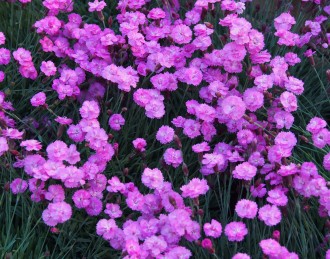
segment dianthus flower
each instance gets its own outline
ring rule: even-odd
[[[122,216],[122,211],[120,210],[120,206],[118,204],[108,203],[106,205],[106,209],[103,211],[107,214],[113,219],[118,218]]]
[[[206,193],[209,189],[209,187],[206,180],[204,179],[193,178],[188,184],[182,186],[180,189],[182,192],[182,197],[187,198],[187,197],[192,198],[196,198],[200,196],[201,195],[205,195]]]
[[[282,13],[281,15],[276,18],[275,17],[274,24],[276,30],[280,30],[289,31],[291,28],[296,22],[293,16],[292,16],[288,13]]]
[[[102,236],[105,240],[109,240],[115,237],[118,227],[116,224],[115,220],[113,219],[105,220],[107,219],[102,219],[100,220],[99,220],[96,226],[96,233],[100,236]]]
[[[161,126],[157,132],[156,134],[156,138],[160,143],[164,144],[171,143],[169,142],[173,141],[174,136],[174,132],[173,128],[172,128],[168,126]]]
[[[257,168],[249,163],[250,162],[243,162],[235,167],[234,171],[231,173],[233,173],[233,177],[237,179],[241,179],[249,181],[253,179],[257,172]]]
[[[186,44],[190,42],[192,38],[192,32],[190,28],[186,25],[182,24],[178,25],[174,25],[171,31],[170,37],[175,41],[173,42],[180,44]]]
[[[81,117],[89,120],[94,119],[95,119],[99,116],[100,110],[99,105],[94,101],[85,101],[82,106],[79,110]]]
[[[46,101],[46,96],[44,92],[40,92],[36,94],[31,98],[31,100],[30,101],[32,106],[36,107],[44,105]]]
[[[247,218],[252,219],[256,217],[258,209],[257,203],[256,202],[244,199],[243,199],[239,201],[238,201],[235,207],[235,210],[238,216],[242,218]]]
[[[274,226],[278,224],[281,220],[282,216],[281,217],[281,213],[277,206],[273,205],[269,205],[267,204],[260,208],[259,209],[258,218],[263,221],[268,226]]]
[[[88,11],[91,12],[98,11],[98,12],[103,10],[106,5],[106,3],[104,1],[94,0],[94,2],[90,2],[88,3],[89,7]]]
[[[9,148],[6,138],[2,137],[0,137],[0,156],[4,154],[5,152],[9,150]]]
[[[307,130],[313,134],[317,134],[320,130],[326,127],[327,125],[326,121],[324,119],[317,117],[313,117],[315,118],[312,118],[306,127]]]
[[[222,227],[220,223],[216,220],[212,219],[211,222],[212,223],[205,223],[203,227],[204,232],[206,236],[212,237],[215,238],[219,238],[221,235],[222,231]]]
[[[260,242],[259,244],[264,254],[268,256],[275,257],[279,256],[281,250],[281,246],[276,240],[272,239],[265,239],[261,241]]]
[[[24,180],[21,179],[21,178],[17,178],[13,180],[10,185],[10,190],[11,188],[12,193],[16,194],[25,192],[28,187],[28,183]]]
[[[268,194],[267,201],[272,204],[278,206],[284,206],[288,203],[288,199],[284,191],[280,188],[275,188],[275,189],[268,191]]]
[[[230,119],[234,120],[238,120],[242,118],[245,113],[246,107],[245,103],[243,102],[242,98],[241,98],[237,96],[229,96],[225,98],[221,103],[222,110],[224,115],[228,116]]]
[[[183,161],[182,153],[181,150],[176,150],[172,148],[167,148],[169,149],[166,149],[163,156],[164,158],[165,163],[174,167],[175,168],[177,168]]]
[[[51,61],[43,61],[41,65],[40,70],[47,76],[53,76],[55,75],[57,70],[53,62]]]
[[[124,124],[125,124],[125,120],[121,114],[114,114],[109,118],[109,122],[108,122],[111,129],[116,130],[114,131],[119,131]]]
[[[138,138],[134,140],[132,141],[134,142],[132,142],[135,149],[140,152],[143,152],[147,149],[145,149],[147,145],[146,140],[142,138]]]
[[[64,201],[65,197],[65,193],[63,187],[60,185],[50,185],[48,188],[47,192],[45,194],[45,199],[46,199],[55,203]]]
[[[228,224],[227,224],[225,228],[225,234],[227,237],[229,241],[235,242],[239,242],[243,240],[244,238],[248,233],[248,231],[245,224],[242,222],[232,222]]]
[[[152,169],[148,168],[145,168],[142,174],[142,183],[146,186],[151,189],[158,189],[162,188],[164,180],[162,173],[160,170],[156,168]]]
[[[43,219],[45,223],[49,226],[55,226],[60,223],[63,223],[71,218],[72,213],[72,209],[70,205],[68,203],[64,202],[58,202],[54,203],[50,203],[47,208],[47,209],[43,211],[42,216]]]
[[[232,258],[233,259],[251,259],[251,258],[248,254],[244,253],[239,253],[235,254]]]
[[[36,140],[24,140],[26,141],[22,141],[20,145],[22,147],[26,147],[24,148],[28,151],[34,151],[32,150],[39,151],[42,147],[42,146],[40,142]]]
[[[87,207],[90,203],[91,195],[88,191],[84,190],[78,190],[73,194],[72,199],[73,200],[76,207],[79,208],[83,208]]]
[[[5,44],[6,38],[3,32],[0,32],[0,45],[1,45]]]

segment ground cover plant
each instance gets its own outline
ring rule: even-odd
[[[330,4],[326,1],[199,0],[195,1],[162,0],[79,1],[65,0],[0,1],[0,164],[1,172],[0,219],[1,223],[0,258],[293,258],[330,258],[330,175],[329,91],[330,73],[329,58],[330,30],[329,24]]]

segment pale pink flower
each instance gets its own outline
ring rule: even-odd
[[[228,224],[227,224],[225,228],[225,234],[227,237],[229,241],[235,242],[239,242],[243,240],[244,238],[248,233],[248,231],[245,224],[242,222],[232,222]]]
[[[211,223],[205,223],[203,227],[204,232],[206,236],[212,237],[215,238],[219,238],[221,235],[222,231],[222,227],[220,223],[217,220],[213,219],[212,218]]]
[[[259,209],[258,218],[263,221],[268,226],[274,226],[281,222],[281,217],[282,219],[281,213],[277,206],[267,204],[260,208]]]
[[[169,142],[173,141],[174,136],[174,132],[173,128],[172,128],[168,126],[161,126],[157,132],[156,134],[156,138],[160,143],[164,144],[171,143]]]
[[[182,197],[187,198],[187,197],[192,198],[196,198],[200,196],[201,195],[205,195],[206,193],[209,189],[209,187],[206,180],[204,179],[193,178],[188,184],[182,186],[180,189],[182,192]]]
[[[235,207],[235,210],[238,216],[242,218],[245,218],[252,219],[256,217],[258,209],[257,203],[256,202],[244,199],[243,199],[239,201],[238,201]]]
[[[145,168],[142,174],[142,183],[146,186],[151,189],[158,189],[162,188],[164,180],[164,178],[161,171],[160,170],[156,168],[152,169],[148,168]]]

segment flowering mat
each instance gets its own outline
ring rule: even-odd
[[[81,1],[63,0],[9,0],[0,2],[0,171],[0,258],[112,258],[139,259],[232,258],[237,259],[260,258],[330,258],[330,133],[328,127],[330,116],[330,2],[325,0],[253,0],[109,0]]]

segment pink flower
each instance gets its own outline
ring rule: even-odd
[[[42,147],[41,143],[39,141],[35,140],[24,140],[26,141],[22,141],[20,145],[22,147],[26,147],[24,148],[28,151],[36,150],[34,151],[39,151]]]
[[[79,208],[86,208],[90,203],[91,195],[88,191],[84,190],[78,190],[73,194],[72,199],[73,200],[76,207]]]
[[[54,203],[50,203],[47,208],[47,209],[43,211],[42,216],[43,219],[45,223],[49,226],[55,226],[60,223],[63,223],[71,218],[72,213],[72,209],[70,205],[68,203],[64,202],[58,202]]]
[[[237,135],[237,139],[240,145],[245,146],[251,143],[255,140],[255,136],[252,132],[252,131],[247,129],[243,129],[243,130],[238,131]]]
[[[98,12],[103,10],[106,5],[106,3],[104,1],[94,0],[94,2],[90,2],[88,3],[89,7],[88,11],[91,12],[98,11]]]
[[[40,92],[36,94],[31,98],[31,100],[30,101],[32,106],[36,107],[44,105],[46,101],[46,96],[44,92]]]
[[[267,204],[260,208],[259,209],[258,218],[263,221],[268,226],[274,226],[281,222],[281,217],[282,219],[281,213],[277,206],[273,205],[269,205]]]
[[[70,125],[67,131],[68,136],[74,141],[77,142],[82,142],[84,140],[85,134],[82,130],[82,128],[78,125]]]
[[[326,170],[330,171],[330,153],[329,153],[325,155],[323,159],[323,165]],[[0,146],[0,155],[1,153],[1,144]]]
[[[174,136],[174,132],[173,128],[172,128],[168,126],[161,126],[157,132],[156,134],[156,138],[160,143],[164,144],[171,143],[169,142],[173,141]]]
[[[290,112],[283,111],[279,111],[275,113],[274,118],[274,119],[276,123],[276,128],[280,129],[287,128],[285,129],[290,129],[292,126],[294,121],[294,117],[293,116]]]
[[[166,249],[168,245],[167,244],[163,236],[157,236],[153,235],[153,236],[146,238],[144,242],[143,247],[146,251],[148,251],[150,255],[154,258],[155,258],[161,255]]]
[[[283,106],[285,111],[289,112],[293,112],[297,110],[298,105],[297,104],[297,99],[295,95],[289,92],[285,91],[280,96],[280,101]]]
[[[103,207],[102,201],[96,197],[91,197],[89,205],[86,207],[85,208],[86,211],[89,216],[95,216],[99,215],[102,211]]]
[[[51,61],[46,61],[48,62],[43,61],[40,68],[43,73],[47,76],[51,76],[55,75],[57,70],[53,62]]]
[[[166,15],[164,11],[160,8],[154,8],[150,10],[147,17],[150,19],[156,20],[165,18],[165,14]]]
[[[120,210],[120,206],[118,204],[108,203],[106,205],[106,210],[105,208],[104,212],[109,215],[112,219],[119,218],[122,216],[122,211]]]
[[[66,117],[62,117],[58,116],[55,120],[57,122],[61,124],[62,125],[68,125],[72,124],[72,119]]]
[[[5,44],[6,38],[3,32],[0,32],[0,45],[1,45]]]
[[[192,33],[191,29],[187,26],[183,24],[179,24],[181,25],[174,25],[171,31],[170,37],[174,40],[175,43],[180,44],[186,44],[190,42],[192,38]]]
[[[243,240],[244,238],[248,233],[248,231],[245,224],[242,222],[232,222],[228,224],[227,224],[225,228],[225,234],[227,237],[229,241],[235,242],[239,242]]]
[[[235,210],[238,216],[242,218],[245,218],[252,219],[256,217],[258,209],[257,203],[256,202],[244,199],[243,199],[239,201],[238,201],[235,207]]]
[[[205,195],[206,193],[209,189],[209,187],[206,180],[204,179],[193,178],[188,184],[182,186],[180,189],[182,192],[182,197],[187,198],[187,197],[192,198],[197,198],[201,195]]]
[[[12,193],[16,194],[20,193],[24,193],[28,187],[28,183],[24,180],[21,179],[21,178],[17,178],[13,180],[10,185],[10,190],[11,188]]]
[[[10,61],[11,57],[11,54],[9,50],[5,48],[0,48],[0,65],[8,65]]]
[[[313,134],[316,134],[321,130],[327,126],[327,125],[326,121],[321,118],[317,117],[313,117],[315,118],[312,118],[306,127],[307,130]]]
[[[290,76],[286,82],[285,83],[285,88],[289,91],[297,95],[301,95],[303,93],[304,89],[304,85],[303,81],[300,80],[294,77]]]
[[[263,93],[260,92],[253,88],[250,88],[246,90],[243,95],[243,99],[246,106],[246,109],[253,112],[257,110],[263,106],[264,102],[264,97]]]
[[[195,138],[201,134],[200,132],[201,124],[199,122],[192,119],[188,119],[184,121],[183,126],[183,133],[190,138]]]
[[[201,142],[203,143],[196,144],[192,146],[192,150],[196,153],[199,153],[206,152],[210,151],[210,147],[207,142]]]
[[[267,201],[272,204],[278,206],[284,206],[288,203],[288,199],[284,191],[280,188],[275,188],[275,189],[268,191],[268,194]]]
[[[6,138],[2,137],[0,137],[0,156],[2,156],[5,152],[9,150],[9,148]]]
[[[109,119],[109,124],[110,128],[116,131],[119,131],[124,124],[125,124],[125,120],[121,114],[113,114]]]
[[[208,122],[213,122],[216,116],[216,112],[214,108],[206,104],[198,104],[195,109],[196,113],[197,114],[195,114],[198,119]]]
[[[133,145],[135,149],[139,152],[143,152],[147,149],[145,149],[147,145],[146,140],[142,138],[138,138],[134,140],[133,141]]]
[[[297,140],[295,136],[292,132],[280,132],[275,138],[275,144],[282,147],[287,149],[291,149],[296,145],[297,141]]]
[[[48,158],[54,161],[62,161],[66,159],[68,151],[68,147],[67,146],[63,141],[58,140],[54,142],[50,144],[49,144],[46,150],[47,152]]]
[[[82,106],[79,110],[81,117],[89,120],[94,119],[95,119],[99,116],[100,110],[99,105],[94,101],[85,101]]]
[[[251,25],[246,19],[242,18],[236,18],[230,27],[230,38],[238,44],[242,45],[247,43],[250,41],[249,37],[249,33],[252,27]]]
[[[243,162],[235,167],[234,171],[232,172],[233,176],[234,177],[232,178],[241,179],[248,181],[252,180],[254,176],[255,176],[257,172],[257,168],[249,163],[250,162]]]
[[[163,156],[164,158],[165,163],[174,167],[175,168],[177,168],[181,163],[182,165],[183,159],[181,150],[176,150],[172,148],[167,148],[169,149],[166,149]]]
[[[245,104],[242,99],[242,98],[235,96],[227,96],[221,103],[221,107],[224,115],[228,116],[230,119],[234,120],[238,120],[242,118],[245,113],[246,108]]]
[[[296,22],[293,16],[292,16],[288,13],[282,13],[281,15],[276,18],[275,17],[274,23],[274,27],[275,25],[276,30],[282,30],[289,31],[291,28]]]
[[[232,258],[233,259],[251,259],[251,258],[248,254],[244,253],[239,253],[235,254]]]
[[[48,188],[47,192],[45,193],[45,197],[47,200],[57,203],[55,202],[60,202],[64,201],[65,197],[65,193],[63,187],[60,185],[50,185]]]
[[[259,244],[263,252],[263,254],[268,255],[266,256],[276,257],[280,256],[281,250],[281,246],[276,240],[272,239],[263,239]]]
[[[145,168],[142,174],[142,183],[146,186],[151,189],[158,189],[162,188],[164,180],[162,173],[159,169],[155,168],[154,169],[146,168]]]
[[[96,231],[97,235],[102,236],[105,240],[109,240],[115,237],[118,227],[116,224],[115,220],[113,219],[105,220],[107,219],[102,219],[100,220],[99,220],[96,226]]]
[[[213,219],[212,218],[211,223],[205,223],[203,227],[205,235],[211,237],[215,238],[219,238],[220,237],[222,232],[222,228],[221,224],[217,221]]]
[[[19,130],[11,128],[6,128],[8,129],[2,130],[2,135],[8,138],[13,139],[22,139],[23,137],[23,132],[20,132]]]

